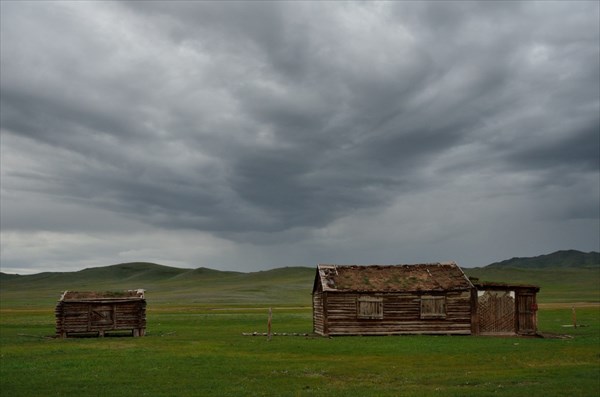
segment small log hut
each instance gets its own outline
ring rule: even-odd
[[[537,333],[535,295],[540,289],[535,286],[515,286],[489,283],[473,284],[455,262],[407,265],[318,265],[313,288],[313,332],[324,336],[347,335],[441,334],[469,335],[474,334],[518,334],[529,335]]]
[[[144,336],[146,325],[146,302],[143,288],[121,292],[85,292],[65,291],[62,295],[55,308],[56,322],[56,336],[64,338],[71,336],[79,336],[90,335],[104,337],[107,333],[129,331],[133,337]]]

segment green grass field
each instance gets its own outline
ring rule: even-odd
[[[310,333],[312,326],[310,295],[314,273],[312,269],[291,268],[250,274],[198,271],[196,275],[171,274],[167,277],[134,272],[127,278],[75,276],[71,279],[44,277],[39,280],[3,281],[0,290],[0,394],[8,396],[346,396],[596,396],[600,391],[600,308],[595,287],[580,291],[580,299],[571,287],[559,283],[540,300],[539,330],[548,334],[567,335],[561,338],[508,338],[461,336],[407,336],[323,338],[311,336],[274,336],[272,340],[259,336],[242,336],[243,332],[266,332],[267,308],[273,306],[273,331],[279,333]],[[142,338],[121,337],[54,339],[54,305],[62,289],[118,289],[140,287],[148,288],[147,336]],[[571,308],[576,305],[578,328],[572,328]]]

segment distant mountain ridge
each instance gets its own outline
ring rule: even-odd
[[[5,281],[18,279],[39,280],[45,279],[50,280],[58,279],[67,280],[95,281],[110,280],[132,281],[139,280],[161,280],[183,278],[234,276],[241,277],[245,276],[267,274],[273,275],[283,272],[288,272],[294,269],[303,272],[315,272],[313,267],[283,267],[262,271],[246,273],[242,272],[217,270],[203,267],[197,268],[178,268],[147,262],[128,262],[100,267],[88,268],[77,271],[59,272],[45,272],[27,275],[22,275],[0,272],[0,280]],[[575,250],[560,250],[549,254],[532,257],[516,257],[498,262],[492,263],[482,268],[520,268],[533,269],[538,268],[542,269],[549,268],[600,268],[600,253],[594,251],[587,253]]]
[[[262,271],[248,273],[222,270],[217,270],[203,267],[195,268],[184,268],[172,267],[149,262],[130,262],[98,267],[87,268],[76,271],[54,272],[45,272],[23,275],[0,272],[0,279],[4,280],[17,279],[41,280],[44,279],[49,280],[60,279],[90,281],[117,280],[125,281],[130,280],[162,280],[175,279],[185,277],[189,278],[200,277],[241,276],[246,275],[286,271],[300,268],[289,267],[285,267]]]
[[[281,278],[281,279],[303,277],[313,278],[314,269],[305,267],[285,267],[248,273],[232,271],[222,271],[203,267],[195,268],[183,268],[173,267],[147,262],[131,262],[83,269],[78,271],[56,272],[45,272],[27,275],[12,274],[0,272],[0,280],[4,286],[10,285],[27,287],[41,284],[63,283],[67,285],[93,285],[98,284],[133,285],[151,283],[160,283],[167,282],[180,283],[211,280],[215,281],[242,282],[247,280],[256,281]]]
[[[600,252],[592,252],[586,253],[576,250],[561,250],[553,253],[534,257],[516,257],[487,265],[486,268],[525,268],[529,269],[536,268],[542,269],[549,268],[596,268],[600,267]]]

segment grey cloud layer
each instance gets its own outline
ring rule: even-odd
[[[361,209],[385,208],[408,194],[451,185],[453,180],[484,172],[489,178],[473,178],[472,192],[494,191],[496,183],[514,178],[501,194],[531,196],[563,186],[556,195],[563,219],[599,217],[589,198],[598,198],[599,138],[599,35],[597,2],[540,3],[526,2],[337,3],[269,2],[134,2],[114,3],[2,3],[1,119],[4,151],[17,150],[23,158],[3,157],[2,193],[9,198],[28,191],[105,210],[160,227],[208,231],[231,240],[265,242],[285,240],[281,233],[322,228]],[[2,222],[5,230],[31,227],[29,222],[12,216]]]

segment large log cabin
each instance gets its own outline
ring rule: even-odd
[[[535,295],[539,288],[535,286],[513,286],[502,284],[483,284],[474,285],[455,262],[407,265],[318,265],[313,287],[313,331],[317,334],[326,336],[345,335],[441,334],[469,335],[474,334],[536,334],[536,311]]]

